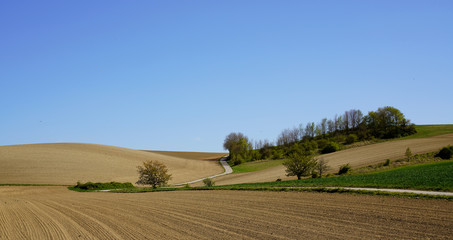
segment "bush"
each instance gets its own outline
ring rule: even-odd
[[[412,157],[412,153],[409,147],[406,149],[405,155],[408,160],[410,160]]]
[[[136,188],[131,184],[133,183],[127,182],[123,183],[117,182],[110,182],[104,183],[96,182],[98,183],[89,182],[85,183],[77,182],[77,185],[73,187],[76,189],[87,190],[100,190],[115,189],[132,188]]]
[[[215,185],[215,182],[210,178],[207,178],[203,179],[203,183],[206,185],[204,186],[211,187]]]
[[[391,162],[391,160],[390,159],[386,159],[386,160],[383,165],[384,166],[389,166]]]
[[[440,157],[440,158],[445,160],[450,159],[453,155],[453,146],[447,146],[449,147],[444,147],[439,151],[440,152],[436,154],[435,157]]]
[[[312,173],[312,178],[319,178],[320,176],[318,172],[314,171]]]
[[[236,158],[234,159],[233,159],[230,161],[233,166],[234,166],[238,165],[242,163],[242,159],[240,158]]]
[[[339,150],[339,145],[337,143],[333,142],[330,142],[322,149],[321,153],[323,154],[335,152]]]
[[[150,185],[154,188],[162,186],[166,184],[171,178],[171,174],[168,174],[168,170],[166,166],[162,163],[158,161],[148,160],[143,163],[143,166],[138,166],[139,180],[135,183],[142,185]]]
[[[346,144],[351,144],[358,141],[356,140],[358,139],[357,135],[353,134],[349,134],[346,139]]]
[[[349,173],[351,169],[351,166],[348,164],[350,163],[346,164],[340,166],[338,174],[341,175]]]

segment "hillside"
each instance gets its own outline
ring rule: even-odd
[[[143,151],[104,145],[75,143],[52,143],[50,144],[36,144],[22,145],[0,146],[0,184],[74,184],[78,181],[97,181],[104,182],[111,181],[130,182],[135,183],[138,178],[136,167],[146,160],[158,160],[165,163],[173,177],[170,183],[178,183],[222,173],[223,169],[218,163],[217,159],[225,153],[204,153],[200,154],[180,152],[171,154],[162,152]]]
[[[393,160],[403,158],[406,148],[410,148],[413,154],[431,152],[439,150],[442,147],[448,145],[453,145],[453,134],[446,134],[433,137],[391,141],[354,148],[349,149],[333,153],[323,155],[319,157],[328,161],[328,164],[331,168],[330,172],[337,172],[340,165],[348,163],[354,168],[357,168],[382,162],[388,159]],[[278,177],[284,180],[297,179],[294,177],[285,177],[285,166],[279,166],[255,172],[239,173],[220,177],[215,179],[217,185],[258,182],[275,181]]]

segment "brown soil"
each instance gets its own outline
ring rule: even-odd
[[[417,154],[437,151],[442,147],[449,145],[453,145],[453,134],[447,134],[434,137],[417,139],[391,141],[354,148],[320,156],[320,158],[327,160],[330,167],[330,172],[338,172],[339,166],[348,163],[354,168],[362,167],[383,162],[387,159],[394,160],[404,158],[406,149],[409,147],[413,154]],[[220,177],[215,179],[217,185],[233,184],[242,183],[275,181],[278,177],[284,180],[297,179],[294,177],[285,177],[285,166],[279,166],[261,171],[228,175]]]
[[[453,233],[453,203],[437,200],[401,199],[390,197],[384,197],[342,194],[280,192],[220,191],[188,191],[129,194],[120,194],[96,192],[86,193],[73,192],[61,187],[5,187],[0,187],[0,239],[173,239],[377,239],[450,239]]]
[[[0,184],[74,184],[78,181],[107,182],[111,181],[130,182],[135,183],[138,179],[137,166],[146,160],[158,160],[166,164],[174,178],[169,183],[180,183],[221,173],[225,170],[217,161],[224,153],[187,153],[181,152],[172,154],[142,151],[124,148],[103,145],[72,143],[56,143],[52,144],[37,144],[4,146],[0,146]]]

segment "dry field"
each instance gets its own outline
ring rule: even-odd
[[[376,164],[385,161],[387,158],[393,160],[403,158],[405,157],[406,148],[410,148],[413,154],[420,153],[424,153],[436,151],[445,146],[449,145],[453,145],[453,134],[447,134],[434,137],[416,139],[392,141],[349,149],[333,153],[324,155],[320,158],[326,159],[331,168],[330,172],[337,172],[340,165],[348,163],[354,168],[363,167],[372,164]],[[285,166],[279,166],[272,168],[256,172],[241,173],[223,176],[215,179],[217,185],[234,184],[240,183],[259,182],[274,181],[278,178],[285,180],[296,179],[296,177],[285,177]]]
[[[62,187],[16,187],[2,186],[0,190],[0,239],[191,239],[377,239],[451,239],[453,232],[453,203],[448,201],[409,199],[343,194],[281,192],[215,191],[204,191],[164,192],[133,194],[120,194],[101,192],[91,192],[83,193],[70,191]]]
[[[136,167],[146,160],[158,160],[165,163],[173,177],[170,183],[180,183],[221,173],[225,171],[216,160],[225,153],[187,153],[181,152],[170,154],[163,152],[150,152],[110,146],[93,144],[67,143],[56,143],[52,144],[39,144],[0,146],[0,184],[74,184],[79,181],[107,182],[111,181],[130,182],[134,183],[139,179]]]

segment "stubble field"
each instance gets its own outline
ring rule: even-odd
[[[453,206],[451,202],[435,200],[404,199],[370,196],[342,194],[279,192],[219,191],[186,191],[133,194],[120,194],[96,192],[81,193],[70,191],[63,187],[33,187],[5,186],[0,188],[0,239],[65,239],[69,238],[92,239],[320,239],[367,239],[374,238],[397,239],[449,239],[453,232]]]

